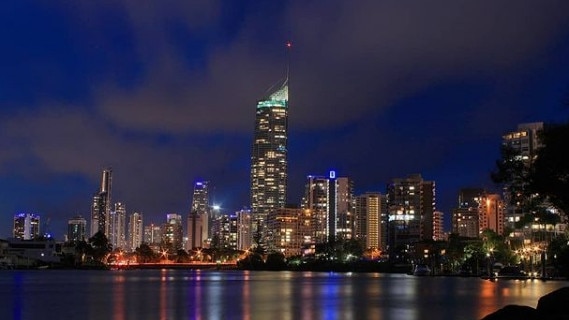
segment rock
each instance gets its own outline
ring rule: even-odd
[[[516,305],[508,305],[490,314],[485,316],[482,320],[533,320],[542,319],[538,314],[537,310],[533,308],[528,306]]]
[[[564,287],[541,297],[538,301],[537,307],[536,309],[541,319],[569,319],[569,287]]]

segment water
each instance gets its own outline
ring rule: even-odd
[[[569,286],[569,282],[528,280],[524,281],[504,280],[493,282],[476,278],[442,277],[417,277],[399,274],[353,273],[213,271],[209,270],[128,270],[117,271],[57,270],[33,270],[23,271],[5,270],[0,272],[0,319],[112,319],[116,320],[139,319],[282,319],[478,319],[508,304],[517,304],[535,307],[539,297],[561,287]]]

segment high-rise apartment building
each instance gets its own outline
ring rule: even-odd
[[[171,214],[167,214],[167,221],[162,227],[162,239],[161,243],[163,247],[171,252],[176,252],[178,250],[183,248],[183,234],[182,219],[181,215],[173,213]]]
[[[188,243],[189,249],[196,247],[203,247],[203,243],[210,237],[210,226],[213,218],[211,209],[209,187],[209,181],[197,181],[194,185],[193,195],[191,208],[188,217]],[[190,237],[190,232],[192,233]]]
[[[287,157],[288,113],[288,75],[278,89],[270,93],[265,99],[258,101],[256,111],[254,134],[251,157],[251,172],[250,176],[251,186],[251,206],[252,220],[254,232],[264,233],[267,215],[274,209],[284,207],[286,203],[287,189]]]
[[[306,210],[310,210],[312,219],[313,219],[311,225],[312,229],[311,238],[317,243],[323,243],[328,241],[330,233],[330,213],[331,209],[330,196],[330,181],[328,177],[311,175],[307,177],[307,182],[305,186],[305,195],[304,195],[301,207]]]
[[[94,195],[91,210],[91,236],[100,231],[107,235],[109,234],[109,224],[111,204],[112,171],[110,168],[103,170],[101,184],[99,191]]]
[[[458,208],[453,209],[452,222],[452,232],[457,234],[462,237],[475,238],[479,237],[480,230],[479,221],[479,212],[480,202],[486,191],[481,188],[462,188],[459,193],[458,202]]]
[[[129,230],[128,235],[128,246],[131,251],[135,251],[143,242],[144,233],[143,222],[143,217],[142,213],[135,212],[130,215],[129,219],[128,230]]]
[[[188,241],[186,247],[189,251],[195,248],[200,248],[204,246],[204,241],[208,238],[204,238],[204,234],[207,234],[208,231],[204,232],[204,225],[207,226],[207,215],[200,214],[196,211],[192,210],[188,215],[187,226],[187,237]]]
[[[340,177],[336,179],[336,221],[335,232],[337,237],[345,239],[350,239],[353,237],[354,219],[354,206],[353,181],[347,177]]]
[[[522,160],[530,162],[534,160],[537,154],[537,149],[542,146],[539,140],[539,132],[543,130],[544,126],[543,122],[536,122],[534,123],[525,123],[519,124],[517,130],[507,133],[502,137],[503,139],[502,144],[510,147],[519,152]]]
[[[433,216],[433,240],[437,241],[441,241],[445,240],[444,225],[444,213],[441,211],[434,211]]]
[[[252,243],[251,226],[251,211],[247,209],[243,209],[235,213],[236,214],[238,221],[237,225],[238,229],[237,240],[237,250],[247,250],[251,247]]]
[[[544,128],[543,122],[535,122],[533,123],[523,123],[518,125],[517,130],[506,133],[502,137],[502,145],[511,148],[516,151],[521,159],[526,165],[530,165],[535,159],[538,150],[542,145],[539,139],[539,134]],[[505,186],[504,195],[504,202],[506,203],[505,220],[508,227],[515,229],[515,223],[519,221],[526,212],[523,212],[522,206],[519,206],[512,203],[512,195],[507,185]],[[514,230],[514,234],[521,236],[522,230]]]
[[[389,218],[388,235],[389,246],[393,249],[411,245],[422,240],[433,240],[433,214],[435,210],[435,183],[432,181],[424,181],[420,174],[414,174],[402,179],[400,178],[395,179],[387,186]]]
[[[387,200],[386,196],[375,192],[369,192],[355,197],[355,210],[354,237],[362,242],[366,248],[373,249],[386,249],[387,234],[386,225],[387,209],[386,204]]]
[[[212,228],[213,233],[211,247],[218,249],[227,249],[236,250],[238,245],[238,227],[237,223],[238,219],[237,215],[228,215],[222,214],[215,219]]]
[[[144,243],[148,245],[154,249],[154,250],[158,250],[162,241],[162,227],[153,223],[150,224],[144,227]]]
[[[283,253],[286,257],[300,255],[304,247],[309,247],[312,243],[312,231],[311,222],[312,218],[309,214],[310,210],[298,208],[290,208],[280,208],[273,211],[269,214],[267,222],[271,235],[271,239],[269,246],[272,250]]]
[[[110,214],[109,224],[107,237],[113,248],[122,249],[127,249],[126,228],[126,208],[125,204],[121,202],[117,202],[114,206],[114,210],[111,211]]]
[[[13,231],[13,237],[17,239],[30,240],[40,235],[40,216],[36,214],[24,213],[19,213],[14,216]]]
[[[72,242],[81,241],[87,241],[87,223],[86,219],[79,215],[68,220],[68,224],[67,241],[74,241]]]
[[[313,231],[312,238],[316,243],[321,243],[329,241],[331,237],[349,239],[352,237],[354,222],[353,208],[354,204],[353,191],[353,184],[352,180],[346,177],[336,177],[336,171],[330,171],[328,176],[320,176],[308,175],[305,187],[305,193],[301,205],[303,209],[310,210],[313,218],[312,225]]]
[[[505,205],[500,195],[496,194],[484,194],[480,202],[479,213],[479,228],[480,232],[481,232],[487,229],[493,230],[495,232],[500,235],[504,235],[504,213]]]

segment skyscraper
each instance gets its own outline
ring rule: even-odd
[[[118,202],[114,204],[114,210],[110,212],[109,226],[108,229],[109,231],[107,236],[114,249],[115,248],[127,249],[126,236],[126,208],[124,203]]]
[[[210,228],[210,223],[212,220],[212,215],[209,194],[209,181],[197,181],[194,185],[193,195],[191,208],[188,217],[188,229],[189,249],[196,247],[202,247],[204,242],[209,238]],[[190,232],[192,233],[190,238]],[[197,234],[198,231],[201,234]]]
[[[435,183],[432,181],[424,181],[420,174],[415,174],[403,179],[398,178],[393,180],[387,187],[389,219],[388,238],[389,245],[392,250],[397,248],[402,249],[406,246],[409,253],[413,244],[420,241],[433,239],[433,215],[435,210]]]
[[[366,248],[375,249],[386,249],[386,232],[385,228],[386,206],[386,196],[376,192],[368,192],[355,198],[355,228],[354,237],[364,243]]]
[[[135,251],[136,248],[140,247],[143,241],[143,214],[136,212],[130,214],[128,230],[129,228],[128,239],[128,244],[131,251]]]
[[[85,241],[87,236],[86,231],[86,226],[87,222],[86,219],[79,215],[72,218],[68,220],[68,226],[67,241]]]
[[[101,184],[99,191],[94,196],[91,211],[91,236],[101,230],[105,235],[109,235],[109,224],[111,204],[112,169],[108,168],[103,170]]]
[[[254,135],[251,158],[251,207],[254,232],[262,232],[265,227],[267,215],[271,210],[284,207],[286,203],[287,181],[287,138],[288,116],[288,75],[277,90],[272,92],[265,98],[257,102]]]
[[[330,228],[330,215],[331,211],[330,194],[330,182],[328,177],[311,175],[307,177],[307,182],[305,186],[305,194],[302,203],[302,209],[310,210],[312,219],[311,228],[312,228],[311,237],[316,243],[322,243],[327,242],[331,231]]]
[[[40,235],[40,216],[36,214],[24,213],[19,213],[14,216],[13,233],[13,237],[17,239],[30,240]]]
[[[182,219],[181,215],[173,213],[171,214],[167,214],[167,221],[162,227],[162,238],[161,245],[170,252],[174,253],[178,250],[183,248],[183,234]]]

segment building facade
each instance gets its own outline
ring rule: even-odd
[[[143,242],[144,238],[143,217],[142,213],[135,212],[130,215],[129,219],[128,230],[129,230],[128,235],[128,246],[133,253]]]
[[[90,235],[92,236],[99,231],[103,232],[107,237],[109,233],[109,223],[111,208],[111,199],[112,177],[112,170],[109,168],[103,170],[100,188],[98,192],[94,195],[91,210],[91,230]]]
[[[183,248],[183,234],[182,217],[178,214],[173,213],[171,214],[167,214],[167,221],[162,227],[162,239],[161,243],[162,247],[172,253],[174,253],[178,250]]]
[[[386,196],[376,192],[369,192],[355,197],[355,214],[354,235],[367,249],[385,249],[386,247],[387,236],[386,223],[387,212],[386,203]]]
[[[414,174],[407,177],[394,179],[387,188],[389,218],[388,229],[388,244],[391,250],[408,250],[415,243],[425,240],[433,240],[433,216],[435,209],[435,183],[432,181],[424,181],[420,174]]]
[[[36,214],[24,213],[19,213],[14,216],[13,225],[13,237],[16,239],[27,240],[31,240],[40,236],[40,216]]]
[[[283,253],[286,257],[299,255],[303,252],[303,248],[310,246],[312,242],[311,236],[312,230],[310,223],[312,217],[306,215],[311,210],[299,208],[279,208],[269,213],[267,222],[271,235],[270,249]]]
[[[264,233],[263,229],[266,228],[266,217],[272,210],[284,207],[286,203],[287,189],[287,149],[288,127],[288,78],[286,78],[279,88],[257,103],[253,142],[252,146],[250,182],[252,223],[253,233]]]
[[[79,215],[68,220],[67,241],[75,242],[80,241],[87,241],[87,223],[86,219]]]
[[[237,225],[238,229],[237,242],[237,250],[246,250],[250,249],[252,244],[251,223],[251,211],[247,209],[243,209],[235,213],[236,214],[238,221]]]
[[[126,208],[125,204],[121,202],[114,203],[114,209],[110,213],[109,225],[107,237],[114,248],[123,250],[128,249],[127,245],[126,228],[127,230],[126,219]]]
[[[162,241],[162,227],[159,225],[152,223],[151,224],[144,226],[144,243],[148,245],[156,251],[159,249]]]
[[[452,222],[452,232],[462,237],[473,238],[478,238],[480,231],[480,218],[479,209],[481,200],[486,192],[483,188],[463,188],[459,191],[458,200],[458,206],[453,209]]]

